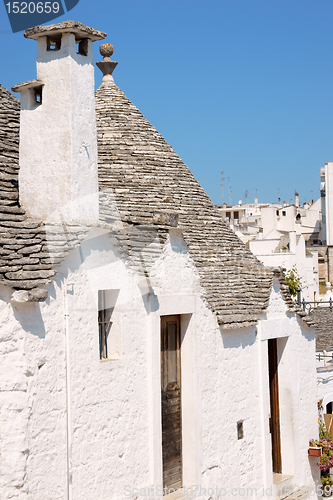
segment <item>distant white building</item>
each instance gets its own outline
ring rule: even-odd
[[[272,230],[289,232],[294,231],[304,236],[307,246],[312,245],[320,244],[321,240],[321,216],[322,206],[320,198],[315,202],[310,203],[306,202],[303,206],[300,205],[298,193],[295,193],[295,204],[284,202],[275,204],[259,203],[256,197],[254,204],[241,204],[230,206],[225,205],[217,207],[221,214],[228,220],[230,225],[241,238],[245,242],[255,238],[266,237]]]
[[[327,260],[327,281],[333,282],[333,162],[327,162],[324,167],[322,167],[320,171],[321,183],[321,201],[323,221],[322,222],[322,244],[327,246],[326,260]]]
[[[264,264],[273,267],[280,267],[290,270],[295,266],[302,280],[303,292],[302,296],[308,300],[317,300],[319,295],[318,247],[314,246],[321,242],[321,203],[320,199],[312,203],[305,203],[302,207],[299,202],[299,196],[296,191],[294,204],[280,203],[267,204],[259,203],[257,197],[254,204],[240,204],[233,206],[219,206],[218,208],[237,235]]]

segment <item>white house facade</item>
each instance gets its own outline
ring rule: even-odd
[[[265,268],[231,230],[183,162],[114,83],[112,72],[117,64],[111,60],[112,45],[101,45],[103,81],[94,98],[91,43],[106,38],[104,33],[71,21],[64,23],[27,29],[24,36],[38,40],[37,80],[13,87],[22,93],[20,143],[18,148],[19,101],[0,86],[0,313],[1,401],[0,478],[1,498],[39,500],[116,500],[167,497],[209,499],[289,497],[294,490],[301,498],[319,498],[319,470],[315,458],[308,456],[309,440],[317,436],[316,376],[314,333],[310,317],[299,312],[290,297],[281,271]],[[48,123],[55,127],[56,147],[51,144]],[[61,69],[71,85],[58,82]],[[31,141],[29,129],[34,131],[37,141]]]

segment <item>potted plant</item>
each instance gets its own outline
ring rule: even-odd
[[[321,477],[322,487],[322,492],[321,490],[322,496],[327,497],[331,496],[333,492],[333,486],[332,488],[333,482],[331,478],[329,473],[326,474]]]
[[[333,439],[321,438],[318,440],[310,440],[309,444],[309,448],[308,452],[310,456],[320,456],[320,459],[318,463],[319,468],[324,472],[328,470],[333,467]]]
[[[320,457],[322,454],[322,447],[320,446],[311,446],[311,444],[310,443],[308,450],[308,452],[309,456],[313,456]]]

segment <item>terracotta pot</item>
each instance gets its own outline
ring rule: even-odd
[[[313,456],[320,457],[322,453],[322,448],[320,447],[309,447],[308,452],[309,456]]]

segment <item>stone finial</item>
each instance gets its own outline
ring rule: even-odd
[[[111,60],[111,56],[113,53],[113,45],[108,43],[100,45],[100,53],[103,57],[102,61],[96,63],[96,64],[102,72],[104,76],[103,77],[103,84],[114,81],[112,75],[113,72],[118,63]]]
[[[104,57],[109,57],[113,55],[113,45],[111,44],[101,44],[100,47],[100,54]]]

